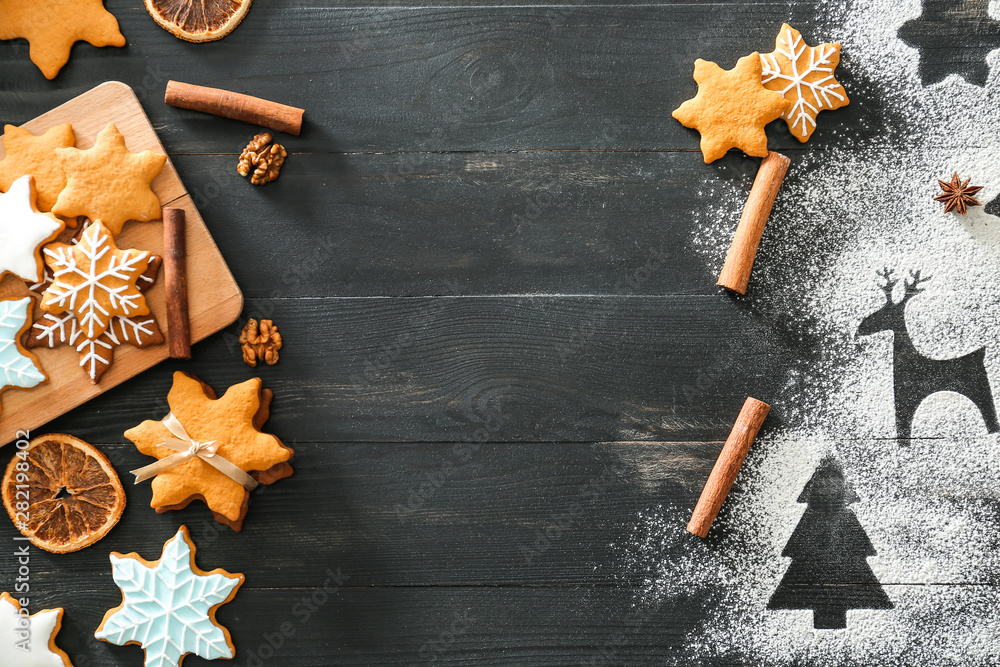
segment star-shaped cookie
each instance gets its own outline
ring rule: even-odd
[[[179,667],[186,654],[194,654],[208,660],[234,658],[235,650],[228,630],[219,624],[215,617],[217,609],[233,599],[245,579],[244,575],[218,569],[208,572],[199,569],[195,563],[195,548],[187,528],[183,526],[164,546],[159,561],[149,562],[134,553],[126,555],[115,553],[110,554],[113,578],[122,593],[122,603],[107,612],[95,634],[96,638],[117,645],[138,644],[145,650],[145,667]]]
[[[95,46],[124,46],[126,42],[119,29],[117,19],[103,7],[103,0],[0,0],[0,40],[24,38],[30,42],[30,58],[48,79],[53,79],[68,61],[73,44],[78,41],[86,41]]]
[[[134,154],[127,149],[125,139],[113,123],[98,133],[95,144],[90,149],[61,148],[56,151],[61,166],[66,176],[66,186],[60,193],[52,212],[60,216],[85,216],[93,220],[100,219],[114,236],[118,235],[127,220],[136,220],[141,222],[159,219],[161,215],[160,201],[149,186],[163,168],[167,156],[149,150]]]
[[[1000,47],[1000,22],[989,16],[989,0],[923,0],[921,16],[905,22],[898,30],[898,35],[903,42],[919,50],[919,75],[924,86],[940,82],[953,73],[962,77],[969,83],[981,87],[986,85],[989,69],[986,59],[990,52]]]
[[[764,158],[767,154],[767,138],[763,126],[781,116],[792,104],[778,92],[766,89],[762,83],[762,69],[759,52],[740,59],[732,70],[724,70],[715,63],[699,59],[695,63],[694,78],[698,85],[698,94],[685,102],[671,115],[685,126],[697,130],[701,135],[701,148],[706,164],[719,159],[731,148],[739,148],[749,155]]]
[[[800,142],[807,142],[816,128],[816,117],[821,110],[831,110],[846,106],[849,102],[846,92],[834,76],[834,69],[839,65],[841,45],[837,43],[823,43],[816,47],[808,46],[798,32],[787,23],[782,25],[776,40],[775,50],[768,54],[761,54],[763,83],[766,88],[779,92],[793,105],[782,114],[790,131]]]
[[[67,654],[56,646],[55,639],[61,627],[63,612],[62,608],[41,610],[29,616],[24,616],[20,614],[21,607],[20,602],[8,593],[4,592],[0,596],[0,665],[22,667],[73,667]]]
[[[68,122],[51,128],[41,135],[33,135],[28,131],[13,125],[5,125],[3,139],[5,156],[0,162],[0,191],[7,191],[15,180],[29,174],[34,177],[34,183],[37,194],[37,206],[40,211],[47,212],[51,210],[66,182],[65,176],[57,158],[56,149],[74,146],[75,140],[72,128]]]
[[[75,315],[85,336],[94,340],[104,333],[114,316],[135,317],[149,314],[149,308],[137,283],[148,267],[151,257],[149,252],[132,249],[118,250],[110,233],[100,220],[95,220],[83,233],[78,244],[53,243],[43,249],[45,261],[52,275],[52,281],[43,294],[40,305],[41,309],[55,315],[70,311]]]
[[[98,384],[104,372],[113,364],[116,347],[127,344],[139,348],[143,348],[162,343],[165,339],[153,315],[130,317],[117,316],[111,319],[108,329],[96,339],[87,339],[80,327],[73,312],[56,315],[44,313],[32,324],[24,344],[26,348],[54,348],[64,345],[71,345],[78,351],[80,367],[88,374],[93,384]],[[158,255],[151,255],[147,268],[137,282],[138,289],[144,292],[154,285],[162,260]],[[43,281],[29,286],[31,291],[41,297],[52,281],[51,273],[46,272]]]
[[[267,418],[272,394],[263,387],[259,377],[230,387],[221,398],[217,398],[213,390],[194,376],[176,371],[167,398],[171,413],[195,442],[215,442],[218,446],[216,454],[248,473],[260,484],[269,484],[292,474],[290,461],[294,452],[277,437],[259,431]],[[196,456],[155,476],[152,482],[152,507],[158,512],[186,507],[194,498],[202,499],[220,522],[240,531],[248,508],[249,493],[243,486]],[[147,420],[123,434],[144,454],[160,459],[176,454],[175,450],[162,446],[165,439],[175,437],[161,421]]]
[[[66,226],[52,214],[39,212],[35,206],[35,194],[33,190],[32,176],[26,175],[16,180],[5,194],[0,194],[0,276],[10,273],[29,283],[41,280],[45,272],[41,254],[41,247],[55,239]]]

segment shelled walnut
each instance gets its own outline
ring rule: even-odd
[[[262,185],[273,181],[277,179],[281,168],[288,154],[284,147],[276,143],[272,144],[273,138],[270,132],[265,131],[255,136],[241,153],[237,168],[241,176],[250,176],[251,183],[255,185]]]
[[[279,351],[282,347],[282,338],[277,328],[271,320],[262,320],[258,323],[256,319],[250,319],[244,327],[240,335],[239,340],[241,345],[244,362],[254,368],[260,360],[269,365],[275,365],[279,359]]]

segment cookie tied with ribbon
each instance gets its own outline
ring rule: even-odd
[[[230,387],[220,399],[211,388],[196,377],[177,371],[168,398],[170,413],[160,421],[148,420],[124,433],[143,454],[155,457],[158,461],[133,471],[137,483],[151,478],[153,494],[151,505],[158,513],[186,507],[195,498],[205,501],[217,520],[239,531],[248,510],[249,492],[259,484],[269,484],[292,474],[291,460],[295,452],[275,436],[260,431],[268,417],[272,391],[263,388],[259,377]]]

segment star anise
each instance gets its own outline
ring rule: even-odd
[[[938,180],[942,193],[934,197],[934,200],[945,203],[945,214],[955,209],[964,216],[967,212],[967,206],[981,206],[980,202],[973,196],[981,190],[983,186],[969,186],[971,179],[960,180],[959,175],[955,172],[950,182]]]

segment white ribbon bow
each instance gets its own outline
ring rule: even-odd
[[[170,412],[161,422],[174,438],[165,437],[160,445],[178,452],[141,468],[130,471],[136,478],[134,483],[137,484],[168,470],[196,457],[213,467],[244,487],[247,491],[252,491],[258,484],[250,475],[233,463],[217,453],[219,445],[216,441],[199,442],[191,438],[177,418]]]

